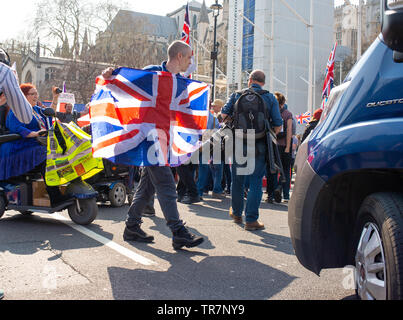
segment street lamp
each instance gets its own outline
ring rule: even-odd
[[[219,15],[220,11],[223,7],[222,5],[218,3],[218,0],[215,0],[215,3],[211,5],[210,9],[214,10],[213,11],[214,21],[214,37],[213,50],[211,53],[211,58],[213,62],[212,71],[212,88],[211,101],[214,101],[215,97],[215,90],[216,70],[216,65],[218,54],[218,47],[216,30],[217,28],[217,18]]]

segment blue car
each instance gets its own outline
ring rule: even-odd
[[[333,88],[319,124],[299,148],[296,160],[297,175],[289,207],[289,225],[292,242],[297,258],[304,267],[319,275],[322,269],[343,267],[347,265],[355,265],[355,285],[358,296],[362,299],[403,299],[403,0],[382,0],[382,32],[353,68],[342,84]]]

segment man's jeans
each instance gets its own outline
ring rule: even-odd
[[[221,193],[223,192],[222,183],[221,185],[222,180],[223,170],[223,164],[211,164],[211,165],[199,163],[199,174],[197,184],[198,191],[200,196],[202,196],[204,189],[208,182],[208,172],[210,169],[212,174],[213,180],[213,192],[216,193]]]
[[[131,226],[142,223],[142,213],[144,209],[156,192],[160,205],[168,226],[172,232],[176,231],[182,227],[184,222],[180,219],[176,201],[177,199],[176,186],[174,178],[170,167],[150,166],[152,167],[146,167],[142,172],[139,184],[136,191],[131,205],[128,212],[128,216],[125,224],[130,227]]]
[[[195,164],[187,164],[185,165],[181,165],[177,167],[176,168],[176,172],[178,173],[179,177],[177,188],[178,198],[182,198],[186,195],[190,196],[191,197],[197,197],[198,195],[198,190],[195,181],[195,177],[194,179],[196,166]]]
[[[244,209],[244,191],[246,176],[249,180],[249,190],[247,198],[245,212],[246,222],[253,222],[258,220],[259,214],[259,208],[262,197],[262,180],[265,170],[266,162],[264,153],[259,153],[255,159],[255,168],[252,174],[247,176],[237,174],[237,167],[245,167],[245,165],[240,166],[235,162],[232,166],[232,195],[231,199],[232,203],[232,211],[234,215],[241,216]]]

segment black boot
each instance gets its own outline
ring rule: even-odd
[[[281,203],[282,197],[282,187],[280,184],[274,191],[274,199],[277,203]]]
[[[138,225],[129,226],[131,227],[127,226],[126,227],[124,231],[123,237],[125,241],[136,241],[150,243],[154,241],[154,237],[153,236],[146,233],[140,228],[140,225],[136,224]]]
[[[188,248],[197,246],[201,244],[204,240],[204,238],[199,236],[197,236],[189,232],[186,227],[182,226],[178,231],[173,232],[173,240],[172,244],[174,249],[177,250],[183,247],[184,246],[188,247]]]
[[[60,190],[59,187],[55,186],[46,186],[46,189],[49,195],[50,200],[52,208],[57,206],[63,202],[73,199],[73,197],[67,195],[63,195]]]

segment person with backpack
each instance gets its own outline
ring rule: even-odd
[[[266,139],[268,127],[269,125],[276,133],[280,131],[282,123],[278,102],[272,93],[262,89],[265,83],[265,75],[263,71],[259,70],[255,70],[251,72],[248,82],[248,88],[232,94],[222,109],[221,113],[224,121],[228,121],[228,116],[232,120],[235,136],[243,129],[245,134],[245,129],[254,129],[255,154],[251,155],[247,154],[250,157],[254,157],[254,161],[255,165],[253,171],[248,175],[250,184],[250,189],[247,197],[245,210],[244,207],[244,191],[245,175],[239,174],[238,169],[244,168],[248,165],[249,157],[245,164],[238,163],[238,159],[237,155],[242,151],[234,149],[234,153],[232,169],[232,187],[230,216],[235,223],[242,224],[242,214],[245,213],[245,230],[250,231],[264,229],[264,225],[258,221],[259,215],[259,208],[262,196],[262,179],[265,172],[266,162],[266,156],[268,152],[268,145]],[[247,140],[243,138],[243,150],[246,154]]]

